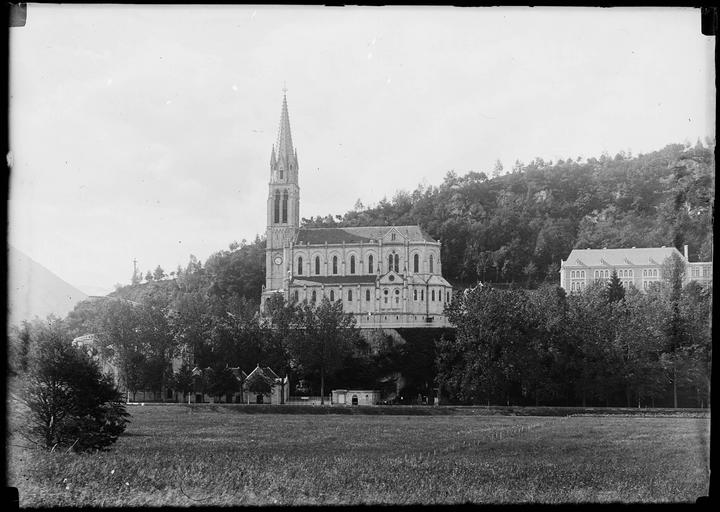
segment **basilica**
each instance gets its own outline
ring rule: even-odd
[[[269,190],[267,209],[266,283],[262,291],[262,304],[271,294],[280,293],[289,301],[314,302],[327,298],[331,301],[342,300],[344,311],[353,314],[359,328],[448,327],[443,307],[452,299],[452,286],[442,277],[441,244],[416,225],[331,228],[312,228],[300,227],[299,202],[300,196],[297,152],[292,143],[286,93],[284,93],[277,141],[271,151]]]

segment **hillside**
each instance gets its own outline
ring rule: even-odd
[[[419,187],[413,192],[400,191],[390,200],[384,199],[372,207],[359,206],[343,215],[329,215],[301,219],[304,226],[315,227],[418,224],[442,244],[443,275],[456,287],[473,287],[479,280],[501,286],[534,287],[544,282],[557,283],[560,262],[574,248],[676,246],[682,253],[684,244],[689,244],[690,261],[709,261],[712,257],[714,186],[714,146],[698,144],[693,147],[676,143],[644,155],[619,154],[614,157],[562,160],[554,163],[536,159],[526,165],[516,163],[511,172],[490,178],[483,172],[470,172],[461,177],[450,171],[439,186]],[[204,264],[191,257],[187,267],[172,273],[172,278],[125,286],[109,295],[142,302],[149,297],[162,297],[163,302],[176,301],[191,293],[199,293],[203,300],[214,302],[243,298],[258,305],[265,276],[265,239],[257,237],[254,241],[230,244],[230,248],[211,255]]]
[[[87,298],[88,296],[47,269],[16,248],[8,245],[8,325],[18,324],[24,320],[31,320],[35,315],[43,319],[52,313],[61,318],[71,311],[77,303]]]
[[[456,287],[472,286],[478,281],[533,287],[542,282],[557,282],[560,262],[574,248],[676,246],[681,252],[683,244],[689,244],[690,261],[707,261],[711,259],[714,193],[714,141],[708,147],[699,142],[695,147],[674,143],[660,150],[642,155],[621,154],[587,159],[578,158],[548,162],[538,158],[526,165],[516,162],[511,172],[490,178],[484,172],[470,172],[463,176],[448,172],[442,184],[425,188],[421,186],[411,193],[400,191],[390,200],[384,199],[371,208],[359,206],[341,216],[326,215],[302,220],[305,227],[418,224],[442,244],[443,275]]]

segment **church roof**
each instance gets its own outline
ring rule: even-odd
[[[567,259],[562,264],[567,267],[582,267],[587,266],[591,267],[606,266],[610,267],[634,265],[654,266],[662,264],[665,259],[675,253],[682,257],[682,255],[675,247],[661,247],[657,248],[632,248],[604,249],[573,249]]]
[[[436,242],[433,238],[417,225],[410,225],[406,226],[382,226],[360,227],[325,228],[299,228],[297,236],[296,243],[315,245],[327,243],[329,244],[369,242],[371,240],[377,241],[381,239],[390,231],[394,229],[407,239],[414,242],[421,241]]]
[[[315,285],[319,284],[330,285],[335,285],[374,284],[376,280],[376,275],[351,275],[349,276],[320,276],[294,277],[291,283],[292,286]]]

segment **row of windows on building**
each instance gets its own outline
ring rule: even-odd
[[[580,291],[585,289],[585,282],[581,281],[576,282],[571,282],[571,291]],[[623,287],[628,288],[635,285],[633,281],[625,279],[627,280],[619,280]],[[653,283],[657,283],[657,281],[647,280],[643,280],[643,289],[647,290],[651,287]],[[651,275],[646,277],[652,277]]]
[[[400,296],[400,289],[395,289],[393,294],[391,294],[389,289],[385,289],[383,292],[384,303],[389,303],[393,298],[396,304],[399,304]],[[429,294],[429,301],[443,301],[443,295],[442,290],[438,290],[430,289]],[[413,292],[413,301],[425,301],[425,289],[419,290],[415,289]],[[347,289],[347,301],[352,302],[354,295],[352,289]],[[371,290],[367,289],[365,292],[365,300],[369,302],[371,299]],[[311,302],[317,302],[317,293],[315,289],[311,293]],[[335,290],[329,290],[329,301],[335,301]],[[294,299],[297,303],[299,300],[299,290],[294,290]],[[451,295],[448,290],[446,293],[446,301],[450,302]]]
[[[700,266],[691,266],[690,271],[691,277],[703,277],[709,277],[710,274],[708,266],[698,267]],[[642,273],[642,277],[647,278],[655,278],[659,277],[659,272],[657,268],[652,269],[643,269]],[[594,276],[596,279],[605,278],[609,278],[611,274],[610,270],[607,269],[603,270],[594,270]],[[618,277],[623,278],[634,278],[634,273],[632,269],[622,269],[618,271]],[[579,270],[577,271],[571,271],[571,278],[585,278],[585,270]]]
[[[612,272],[607,269],[603,270],[594,270],[594,279],[610,278]],[[621,269],[617,272],[619,278],[630,278],[634,277],[634,273],[632,269]],[[643,277],[658,277],[658,269],[643,269]],[[571,279],[585,279],[585,270],[579,270],[577,271],[571,271]]]
[[[400,260],[398,254],[390,254],[388,257],[388,269],[400,273]],[[331,268],[332,274],[337,275],[339,266],[339,260],[338,256],[333,256],[331,262]],[[420,263],[418,253],[413,256],[413,273],[419,273]],[[321,263],[320,257],[316,256],[314,260],[314,275],[320,275]],[[355,255],[350,256],[350,274],[356,274],[357,265]],[[374,274],[374,256],[368,255],[368,274]],[[303,257],[299,256],[297,260],[297,275],[303,275]],[[434,273],[434,259],[432,254],[429,258],[429,273]]]
[[[702,266],[702,268],[698,266],[691,266],[690,273],[692,278],[693,277],[700,277],[702,273],[702,277],[709,277],[710,273],[710,267],[708,266]]]

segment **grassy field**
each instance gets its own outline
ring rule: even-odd
[[[13,435],[8,446],[8,484],[19,488],[21,506],[132,506],[356,504],[575,502],[689,502],[709,492],[709,417],[655,416],[584,416],[562,417],[479,415],[316,415],[244,414],[230,408],[176,406],[133,407],[129,430],[109,452],[93,454],[49,453],[27,448],[27,443]]]

